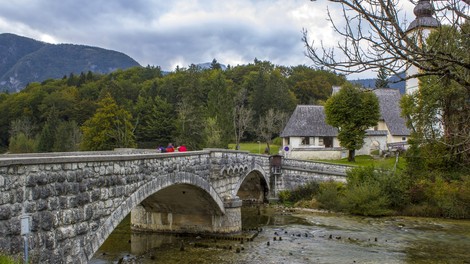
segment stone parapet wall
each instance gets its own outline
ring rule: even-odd
[[[346,171],[352,167],[349,166],[332,164],[328,163],[305,161],[306,160],[283,159],[282,168],[282,176],[278,177],[276,187],[276,191],[289,190],[293,190],[312,181],[319,182],[332,180],[335,181],[346,182]]]
[[[351,166],[336,164],[320,162],[316,162],[304,160],[292,159],[283,159],[282,164],[282,168],[295,168],[297,171],[302,169],[327,174],[331,174],[341,176],[341,175],[345,176],[347,170],[351,168]]]
[[[337,160],[347,156],[346,150],[342,148],[338,147],[334,148],[320,148],[308,147],[300,148],[302,147],[297,147],[286,153],[290,159],[299,159],[306,160],[310,159],[317,160]]]

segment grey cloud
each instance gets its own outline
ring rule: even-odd
[[[301,39],[301,31],[311,19],[299,22],[288,16],[290,9],[304,5],[306,0],[295,0],[287,2],[283,0],[273,1],[241,0],[237,2],[209,0],[182,1],[112,0],[77,1],[73,0],[49,0],[35,1],[31,0],[18,3],[10,1],[0,8],[0,21],[22,24],[30,28],[34,34],[47,34],[59,42],[89,45],[116,50],[127,54],[143,65],[157,65],[170,71],[176,62],[187,63],[179,66],[184,67],[191,63],[207,62],[215,58],[221,63],[233,65],[238,62],[247,63],[252,62],[254,58],[271,61],[276,64],[287,65],[309,64],[308,59],[303,55],[304,49]],[[0,31],[22,34],[14,29],[2,28],[0,22]],[[37,36],[25,36],[37,38]]]

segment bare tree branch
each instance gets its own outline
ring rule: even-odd
[[[468,56],[460,56],[460,54],[449,51],[448,53],[434,51],[432,43],[425,45],[422,34],[422,29],[416,27],[416,32],[412,34],[409,30],[410,25],[402,20],[403,12],[400,8],[400,0],[328,0],[331,2],[342,6],[342,19],[335,20],[328,8],[328,18],[334,30],[343,40],[337,43],[335,47],[326,47],[322,41],[310,40],[307,29],[303,29],[303,35],[302,40],[306,48],[306,56],[311,59],[316,66],[325,67],[344,74],[359,73],[371,70],[377,70],[382,67],[392,74],[399,74],[414,66],[420,70],[417,74],[408,75],[403,79],[409,79],[429,75],[446,76],[465,86],[470,86],[470,79],[467,74],[470,69],[470,60]],[[469,0],[463,1],[454,0],[428,1],[419,0],[413,2],[423,4],[431,4],[435,11],[435,18],[440,25],[447,25],[460,31],[463,24],[468,22],[470,7]],[[346,23],[343,29],[339,27],[339,21]],[[453,69],[459,67],[465,69],[457,71]]]

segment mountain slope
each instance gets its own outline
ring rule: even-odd
[[[90,71],[103,74],[111,72],[117,69],[124,69],[140,65],[130,57],[122,53],[95,47],[81,45],[65,44],[50,44],[41,42],[31,39],[10,34],[0,34],[0,91],[16,92],[22,89],[30,82],[40,82],[52,78],[60,78],[71,73],[77,74]]]
[[[26,55],[35,52],[47,44],[31,39],[14,35],[15,34],[4,33],[6,34],[0,34],[0,76],[3,76],[9,69],[15,65],[17,61]]]

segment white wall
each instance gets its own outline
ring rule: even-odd
[[[347,151],[345,150],[334,148],[336,149],[322,149],[302,148],[295,148],[283,154],[286,158],[297,159],[304,159],[325,160],[340,159],[347,155]]]
[[[356,150],[356,155],[370,155],[371,153],[371,148],[377,144],[380,151],[380,153],[385,150],[387,150],[387,136],[383,135],[385,136],[367,136],[364,140],[364,144],[362,148],[358,150]]]

